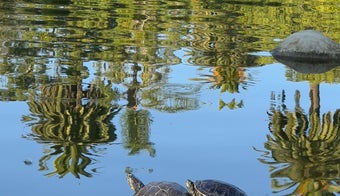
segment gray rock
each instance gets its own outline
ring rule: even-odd
[[[321,33],[317,31],[313,30],[305,30],[293,34],[289,36],[272,51],[271,52],[274,58],[279,59],[285,59],[301,61],[306,62],[317,62],[340,61],[340,45],[331,39],[325,36]]]

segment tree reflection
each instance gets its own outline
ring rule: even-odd
[[[260,160],[262,163],[269,164],[271,169],[272,187],[276,194],[284,190],[291,192],[289,195],[334,195],[340,192],[340,185],[338,180],[340,175],[340,147],[339,143],[340,125],[340,108],[333,113],[329,112],[320,115],[320,97],[319,84],[315,82],[311,82],[310,87],[310,94],[311,104],[307,115],[300,105],[300,91],[295,91],[295,107],[292,112],[286,107],[285,102],[286,96],[284,90],[277,98],[275,93],[271,94],[273,103],[268,113],[270,122],[269,127],[271,134],[267,136],[267,141],[264,147],[270,152],[266,152]],[[294,72],[294,75],[305,79],[314,75],[314,78],[326,78],[328,73],[310,74]],[[278,100],[279,104],[275,104]]]
[[[143,150],[148,151],[150,156],[154,157],[156,152],[153,143],[150,142],[150,125],[152,121],[150,113],[146,110],[140,109],[142,110],[136,110],[128,108],[122,117],[123,122],[122,125],[122,135],[124,140],[123,143],[124,147],[130,150],[129,155],[135,155],[139,153]]]
[[[200,78],[193,78],[193,80],[200,81],[204,83],[209,83],[211,88],[216,89],[220,89],[220,92],[223,93],[228,92],[232,94],[236,93],[240,93],[240,88],[247,89],[248,85],[247,79],[251,81],[251,77],[247,78],[246,70],[244,67],[236,66],[217,66],[212,68],[211,74],[200,75]],[[219,110],[223,109],[226,105],[229,109],[233,109],[242,108],[244,105],[243,100],[237,101],[234,97],[231,101],[227,102],[221,99],[219,101]]]
[[[48,144],[52,150],[47,150],[39,162],[40,170],[49,170],[47,162],[53,157],[55,157],[53,161],[54,171],[46,175],[52,175],[57,174],[62,177],[71,172],[77,179],[81,175],[88,177],[92,175],[85,169],[95,160],[92,156],[96,154],[96,145],[103,143],[112,142],[116,139],[115,128],[111,121],[114,116],[119,112],[120,108],[116,105],[111,106],[110,102],[99,102],[107,92],[103,92],[94,85],[80,84],[58,84],[42,85],[40,94],[31,94],[28,104],[31,112],[30,116],[26,116],[22,119],[32,128],[32,133],[27,136],[39,142]]]
[[[155,156],[155,150],[152,143],[149,142],[149,138],[151,119],[151,115],[149,111],[144,109],[140,109],[139,106],[140,102],[139,93],[141,86],[140,82],[138,80],[139,71],[141,71],[141,67],[137,63],[133,63],[131,67],[130,72],[131,82],[126,84],[127,88],[126,94],[127,98],[127,108],[122,116],[122,129],[123,143],[124,147],[130,150],[129,155],[134,155],[139,153],[143,149],[147,150],[152,157]]]
[[[227,91],[227,92],[234,93],[238,93],[240,85],[245,85],[241,87],[246,89],[245,82],[246,76],[245,69],[244,67],[232,66],[228,66],[224,67],[220,66],[221,67],[214,67],[212,73],[212,75],[201,75],[204,77],[203,82],[204,80],[209,83],[212,83],[211,88],[215,88],[220,89],[220,92],[223,93]]]
[[[53,145],[49,148],[54,150],[53,151],[43,156],[39,161],[39,166],[40,166],[39,170],[44,171],[50,170],[46,163],[54,156],[57,156],[53,161],[54,171],[46,174],[46,176],[50,176],[57,175],[61,178],[65,176],[65,175],[69,173],[73,174],[76,178],[80,178],[80,174],[87,177],[92,177],[92,174],[85,169],[94,161],[90,156],[91,154],[88,149],[90,147],[94,147],[93,145],[83,144],[79,143],[63,142],[62,143]]]

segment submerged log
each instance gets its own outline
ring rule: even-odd
[[[313,30],[305,30],[293,34],[289,36],[271,52],[274,58],[279,59],[291,60],[307,62],[329,62],[340,61],[340,45],[331,39],[325,36],[321,33],[317,31]]]

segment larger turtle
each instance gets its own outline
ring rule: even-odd
[[[134,196],[189,196],[185,188],[177,183],[173,182],[161,181],[155,182],[151,182],[145,185],[144,185],[142,181],[137,178],[132,174],[127,174],[127,180],[129,185],[134,192]]]
[[[194,182],[187,180],[186,185],[188,192],[193,196],[245,196],[247,195],[244,191],[237,187],[233,185],[226,182],[215,180],[211,180],[207,179],[209,180],[198,180]]]

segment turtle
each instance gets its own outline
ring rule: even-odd
[[[191,196],[184,187],[179,184],[175,182],[162,181],[152,182],[149,183],[145,185],[144,186],[143,182],[136,177],[132,174],[127,174],[127,180],[129,185],[134,192],[134,196]]]
[[[208,180],[198,180],[194,182],[190,181],[192,180],[187,180],[186,182],[186,186],[189,193],[193,196],[247,196],[247,195],[244,191],[237,187],[233,185],[223,181],[207,179]]]

